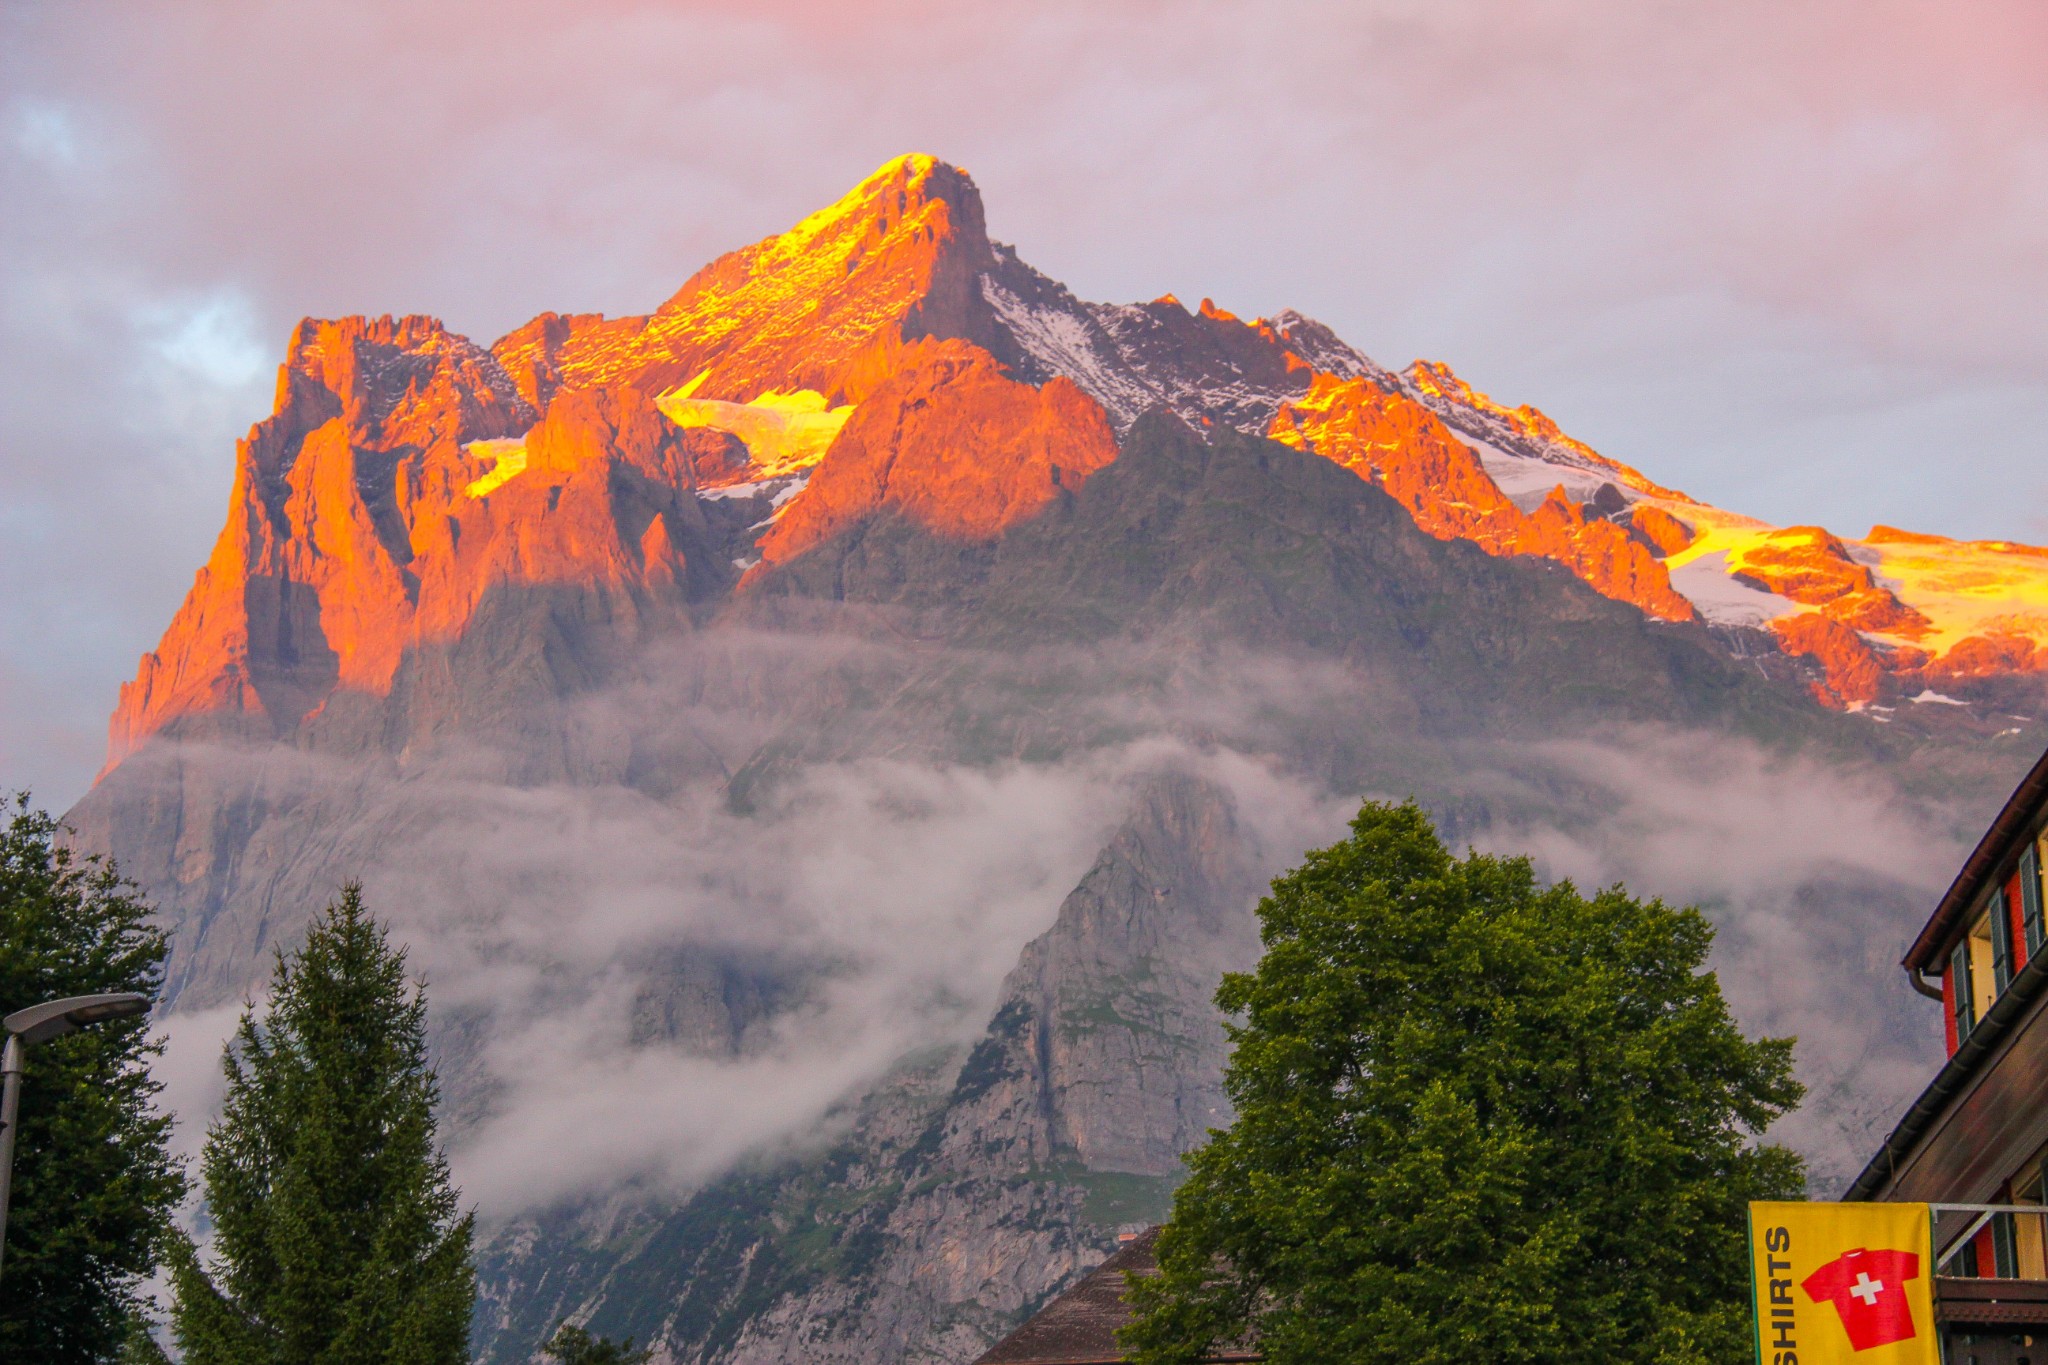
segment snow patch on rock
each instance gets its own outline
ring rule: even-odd
[[[483,498],[526,470],[529,461],[525,438],[521,437],[481,440],[468,443],[464,449],[474,457],[492,460],[494,467],[465,487],[465,495],[472,499]]]
[[[1718,551],[1694,558],[1669,570],[1673,588],[1691,601],[1703,618],[1716,625],[1764,627],[1772,620],[1800,611],[1799,603],[1751,585],[1735,577],[1729,568],[1727,551]]]
[[[1157,391],[1137,381],[1122,368],[1122,357],[1105,356],[1099,345],[1099,333],[1088,318],[1067,310],[1032,305],[990,277],[982,277],[982,293],[999,320],[1027,356],[1049,374],[1063,375],[1104,406],[1119,429],[1125,428],[1161,398]]]
[[[1615,482],[1607,473],[1576,464],[1564,464],[1513,451],[1462,430],[1458,438],[1479,456],[1483,469],[1508,498],[1525,512],[1534,511],[1557,486],[1562,485],[1569,497],[1579,503],[1589,503],[1602,485]],[[1640,495],[1615,483],[1624,500],[1635,502]]]

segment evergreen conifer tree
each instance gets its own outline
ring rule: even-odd
[[[1705,965],[1713,931],[1699,912],[1633,899],[1619,887],[1585,898],[1568,883],[1539,888],[1527,859],[1450,855],[1416,806],[1365,805],[1347,838],[1276,881],[1259,908],[1265,953],[1255,972],[1226,976],[1217,1003],[1237,1017],[1226,1081],[1237,1118],[1195,1153],[1158,1244],[1159,1277],[1132,1280],[1128,1296],[1140,1312],[1124,1336],[1139,1365],[1175,1365],[1212,1358],[1214,1346],[1254,1335],[1272,1365],[1449,1365],[1453,1362],[1696,1365],[1747,1358],[1746,1201],[1800,1196],[1800,1160],[1756,1135],[1799,1100],[1789,1040],[1744,1038]]]
[[[170,1120],[154,1108],[160,1085],[149,1077],[146,1063],[162,1049],[149,1041],[149,1022],[139,1018],[101,1024],[37,1045],[28,1055],[22,1090],[4,1263],[0,1263],[0,1360],[77,1365],[116,1360],[141,1309],[135,1286],[153,1268],[155,1244],[186,1186],[168,1150]],[[57,823],[20,796],[0,832],[0,1014],[75,994],[132,991],[155,997],[161,985],[165,938],[149,921],[151,909],[122,883],[111,863],[75,857],[56,840]]]
[[[221,1116],[209,1131],[201,1165],[215,1253],[209,1267],[182,1238],[173,1243],[174,1331],[188,1365],[458,1365],[468,1359],[467,1336],[475,1290],[471,1217],[461,1215],[435,1135],[436,1079],[427,1062],[425,993],[407,983],[404,956],[362,904],[359,887],[350,885],[313,925],[302,949],[278,960],[266,1018],[247,1012],[224,1054],[227,1092]]]

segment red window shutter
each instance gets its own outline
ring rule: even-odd
[[[2005,886],[2005,906],[2009,920],[2008,938],[2011,945],[2012,961],[2012,972],[2015,977],[2025,965],[2028,958],[2021,872],[2017,869]]]
[[[1959,1046],[1957,1025],[1955,972],[1950,968],[1944,968],[1942,976],[1943,1011],[1947,1054],[1953,1057]]]
[[[1993,1230],[1988,1224],[1973,1237],[1977,1267],[1977,1275],[1981,1278],[1997,1278],[1997,1256]]]

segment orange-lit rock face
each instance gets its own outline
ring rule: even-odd
[[[984,540],[1033,515],[1115,456],[1111,429],[1163,406],[1197,427],[1262,432],[1346,466],[1392,495],[1433,536],[1560,562],[1601,593],[1663,618],[1774,629],[1788,651],[1823,661],[1823,699],[1842,706],[1880,694],[1869,670],[1928,686],[2048,669],[2048,551],[1884,531],[1848,544],[1812,527],[1783,530],[1686,498],[1570,438],[1536,408],[1501,406],[1437,363],[1391,373],[1297,313],[1246,322],[1205,299],[1192,313],[1171,297],[1133,306],[1088,305],[988,240],[972,180],[927,156],[890,161],[831,207],[702,269],[656,312],[638,317],[543,314],[486,350],[425,317],[307,321],[294,331],[272,414],[241,443],[226,527],[173,623],[123,691],[110,731],[114,759],[169,723],[288,732],[338,691],[383,694],[420,644],[458,639],[492,592],[521,585],[571,585],[610,628],[633,632],[647,613],[726,593],[751,552],[783,563],[877,513],[900,515],[941,536]]]
[[[1789,608],[1780,619],[1816,614],[1864,636],[1874,663],[1895,677],[1902,692],[2048,669],[2048,551],[2002,542],[1965,542],[1878,527],[1860,541],[1847,541],[1816,527],[1779,528],[1702,504],[1690,502],[1678,510],[1694,531],[1689,544],[1667,552],[1669,564],[1682,583],[1704,557],[1720,562],[1726,575]],[[1639,520],[1653,508],[1639,502],[1633,512]],[[1822,699],[1845,705],[1827,688]]]
[[[928,335],[958,335],[979,325],[978,273],[991,258],[978,195],[966,174],[921,155],[892,160],[841,200],[779,235],[707,265],[652,316],[542,315],[485,351],[428,318],[304,322],[293,336],[274,411],[241,445],[228,525],[173,623],[124,689],[110,728],[113,759],[179,716],[254,717],[283,732],[338,688],[380,692],[412,644],[458,633],[485,593],[504,583],[575,583],[620,595],[625,616],[650,593],[674,593],[687,567],[682,549],[702,515],[690,492],[771,474],[739,435],[772,416],[791,438],[773,456],[794,471],[809,467],[855,400],[895,374],[902,348]],[[664,418],[655,400],[684,386],[701,407],[745,405],[746,412]],[[1084,417],[1070,459],[1094,458],[1096,428]],[[731,576],[731,568],[697,564],[695,578]],[[1048,401],[1072,407],[1079,396],[1068,387]],[[966,518],[1008,515],[985,507]]]
[[[1439,363],[1416,362],[1394,384],[1444,418],[1454,435],[1472,442],[1506,493],[1528,507],[1533,480],[1565,477],[1570,494],[1584,498],[1588,482],[1603,478],[1635,494],[1626,509],[1604,508],[1665,565],[1668,578],[1707,618],[1722,625],[1769,628],[1788,652],[1821,661],[1830,679],[1816,690],[1826,704],[1846,707],[1879,695],[1872,677],[1889,674],[1888,693],[2048,669],[2048,551],[2000,542],[1960,542],[1879,527],[1856,543],[1811,526],[1780,528],[1703,503],[1667,488],[1571,439],[1534,407],[1508,408],[1477,392]],[[1848,633],[1822,629],[1817,621],[1831,621]]]
[[[1654,496],[1690,501],[1683,495],[1655,483],[1635,469],[1610,458],[1563,432],[1556,422],[1535,407],[1526,405],[1511,409],[1478,392],[1442,362],[1415,360],[1404,376],[1423,401],[1440,400],[1496,419],[1511,431],[1536,442],[1561,448],[1589,467],[1598,468],[1623,485]]]
[[[1673,589],[1664,565],[1621,527],[1603,518],[1588,516],[1584,505],[1571,501],[1561,488],[1555,489],[1528,519],[1507,553],[1536,554],[1563,563],[1590,586],[1609,598],[1630,603],[1652,616],[1671,621],[1690,621],[1697,615],[1692,603]]]
[[[701,270],[652,316],[616,319],[547,315],[502,338],[493,351],[533,402],[557,389],[627,382],[657,395],[709,371],[696,397],[747,402],[766,390],[816,390],[836,403],[856,401],[893,371],[895,350],[922,336],[971,336],[982,309],[978,275],[992,260],[978,192],[964,173],[925,155],[892,160],[835,204],[808,217],[788,231],[722,257]]]
[[[674,542],[698,513],[689,493],[705,441],[675,428],[635,389],[560,395],[540,423],[496,360],[427,318],[301,324],[280,378],[278,410],[241,442],[227,526],[162,640],[123,689],[109,732],[113,761],[142,738],[180,717],[256,718],[283,733],[338,689],[382,693],[409,647],[458,633],[486,592],[498,584],[572,582],[612,593],[629,616],[652,585],[672,586],[683,564]],[[481,496],[472,496],[516,449],[520,468]]]
[[[534,418],[534,407],[520,396],[495,358],[466,338],[447,331],[436,318],[409,316],[402,318],[305,320],[295,329],[280,373],[274,420],[285,419],[285,441],[331,418],[342,417],[360,448],[383,450],[427,446],[444,440],[474,440],[517,433]]]
[[[1938,658],[1928,660],[1914,673],[1917,679],[1927,685],[1936,687],[1995,677],[2048,670],[2048,651],[2026,635],[2014,631],[1964,637]]]
[[[1804,526],[1774,531],[1743,548],[1730,567],[1792,601],[1819,608],[1822,614],[1854,630],[1881,632],[1917,639],[1931,626],[1926,617],[1902,603],[1892,592],[1876,583],[1870,569],[1854,561],[1843,543],[1820,527]]]
[[[1661,557],[1677,553],[1691,544],[1695,537],[1692,528],[1677,517],[1655,505],[1643,504],[1632,509],[1629,519],[1629,528]]]
[[[1036,389],[1008,378],[988,354],[967,343],[926,341],[905,350],[902,369],[863,400],[806,486],[759,544],[764,563],[786,562],[879,512],[891,511],[938,535],[959,540],[987,540],[1038,512],[1064,489],[1074,489],[1116,456],[1115,438],[1104,409],[1064,378]]]
[[[486,595],[504,584],[574,584],[605,595],[611,619],[629,621],[651,600],[730,584],[733,549],[690,557],[706,514],[693,493],[725,494],[770,476],[813,476],[756,548],[771,562],[795,556],[875,512],[894,512],[946,537],[987,538],[1031,515],[1115,456],[1101,395],[1126,418],[1162,402],[1202,422],[1272,429],[1354,468],[1395,495],[1435,535],[1473,539],[1495,554],[1539,553],[1566,563],[1602,591],[1675,619],[1690,610],[1663,585],[1655,559],[1613,524],[1562,498],[1527,515],[1507,500],[1474,456],[1431,411],[1326,329],[1296,315],[1247,324],[1207,300],[1192,314],[1176,302],[1090,310],[988,243],[978,194],[965,174],[922,155],[891,161],[840,200],[781,234],[712,262],[651,316],[542,315],[485,351],[426,318],[305,322],[294,335],[273,415],[243,443],[228,525],[180,613],[124,693],[111,729],[114,755],[180,716],[250,717],[285,733],[337,690],[381,694],[416,645],[458,637]],[[986,339],[1043,385],[1022,384],[973,342]],[[1554,431],[1534,410],[1515,410],[1516,429]],[[1429,382],[1482,402],[1440,368]],[[1068,361],[1095,399],[1061,376]]]
[[[276,411],[240,444],[227,525],[157,650],[143,657],[135,681],[124,686],[110,727],[113,758],[176,715],[224,711],[293,718],[318,702],[338,679],[382,675],[395,657],[388,623],[408,613],[414,586],[405,570],[412,557],[406,513],[427,482],[423,471],[461,460],[461,442],[514,435],[534,414],[493,358],[428,317],[303,321],[295,331],[278,381]]]
[[[1423,529],[1441,539],[1464,538],[1489,546],[1512,539],[1521,515],[1486,474],[1476,456],[1452,435],[1435,414],[1402,394],[1388,392],[1367,381],[1317,375],[1302,400],[1282,406],[1268,434],[1283,443],[1320,454],[1384,489],[1405,507]]]
[[[1772,628],[1786,654],[1814,659],[1824,669],[1824,682],[1815,685],[1817,700],[1835,707],[1873,703],[1895,697],[1897,688],[1881,657],[1854,629],[1820,612],[1806,612],[1773,621]]]
[[[1365,380],[1318,374],[1302,400],[1281,406],[1269,434],[1278,441],[1323,455],[1384,489],[1412,513],[1418,525],[1440,539],[1468,539],[1494,555],[1536,554],[1564,564],[1603,595],[1632,604],[1662,620],[1693,620],[1693,605],[1673,590],[1667,573],[1653,554],[1618,525],[1586,512],[1557,489],[1534,513],[1525,514],[1503,494],[1471,449],[1457,439],[1436,414],[1413,399]]]

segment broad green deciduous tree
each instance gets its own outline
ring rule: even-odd
[[[436,1079],[427,1062],[425,994],[407,982],[404,959],[352,887],[314,923],[302,949],[277,961],[266,1017],[246,1014],[223,1056],[228,1088],[221,1116],[209,1131],[201,1164],[214,1255],[210,1266],[182,1239],[173,1242],[174,1331],[188,1365],[458,1365],[468,1359],[467,1334],[475,1291],[471,1218],[461,1215],[435,1135]]]
[[[1800,1197],[1801,1161],[1758,1135],[1799,1100],[1789,1039],[1748,1040],[1734,1025],[1706,960],[1713,932],[1699,912],[1632,898],[1618,887],[1586,898],[1567,883],[1540,888],[1526,859],[1450,855],[1414,804],[1364,806],[1343,843],[1310,854],[1259,906],[1265,953],[1255,972],[1226,976],[1217,1001],[1237,1022],[1226,1083],[1238,1117],[1195,1153],[1158,1246],[1162,1274],[1130,1286],[1137,1316],[1124,1337],[1140,1365],[1198,1361],[1212,1344],[1255,1334],[1273,1365],[1655,1362],[1673,1365],[1746,1359],[1748,1278],[1743,1227],[1747,1200]]]
[[[149,1041],[149,1021],[137,1018],[94,1026],[31,1048],[24,1073],[4,1263],[0,1261],[0,1360],[79,1365],[116,1360],[140,1310],[135,1286],[154,1267],[153,1249],[186,1185],[168,1151],[169,1119],[156,1110],[157,1085],[146,1065],[161,1049]],[[0,1014],[65,996],[122,991],[158,994],[166,945],[145,904],[119,879],[111,863],[75,857],[56,841],[57,824],[22,797],[15,798],[0,833]]]

